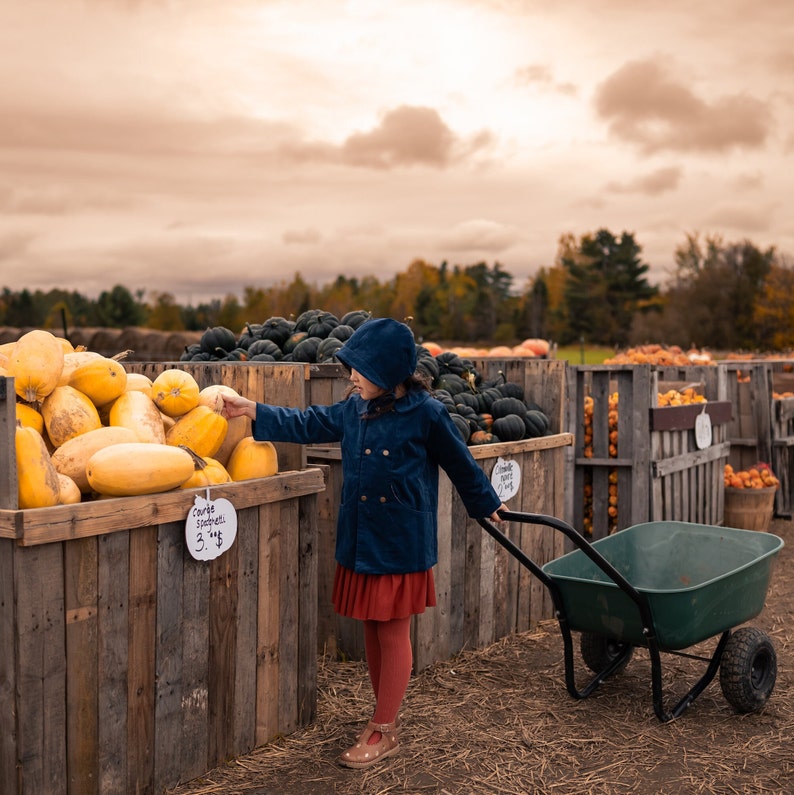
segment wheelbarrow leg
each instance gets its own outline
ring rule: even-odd
[[[731,634],[729,629],[722,634],[715,650],[702,677],[696,681],[694,685],[680,700],[671,711],[666,711],[663,705],[661,664],[660,651],[654,638],[649,638],[648,647],[651,663],[653,704],[655,713],[661,722],[668,722],[680,716],[711,682],[717,673],[725,647]]]

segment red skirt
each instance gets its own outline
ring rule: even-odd
[[[406,618],[413,614],[423,613],[426,607],[436,606],[436,599],[433,570],[403,574],[386,574],[382,575],[360,574],[337,564],[333,585],[332,600],[336,612],[340,615],[361,620],[375,620],[384,621],[400,618]]]

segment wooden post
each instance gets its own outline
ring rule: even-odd
[[[16,401],[13,378],[0,376],[0,509],[16,510],[18,506],[18,487],[16,467],[15,446],[16,413],[15,409]]]

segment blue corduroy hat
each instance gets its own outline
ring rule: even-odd
[[[336,358],[348,367],[356,370],[368,380],[384,389],[392,389],[404,381],[413,374],[416,368],[416,346],[413,333],[407,325],[390,318],[370,319],[362,324],[336,353]]]

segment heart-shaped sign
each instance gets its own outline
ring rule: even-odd
[[[235,508],[230,501],[224,498],[210,501],[208,493],[207,499],[197,494],[195,500],[186,520],[185,533],[186,542],[193,559],[207,561],[217,558],[231,547],[235,540],[237,531],[237,516]]]

